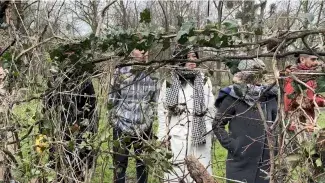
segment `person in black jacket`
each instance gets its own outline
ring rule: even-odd
[[[94,147],[92,147],[91,139],[98,132],[98,117],[96,105],[97,104],[94,87],[91,80],[91,73],[87,70],[83,70],[83,65],[79,63],[78,67],[71,65],[73,66],[62,69],[57,68],[57,71],[53,72],[48,83],[48,88],[43,102],[44,106],[43,111],[45,118],[40,125],[40,133],[45,135],[52,139],[55,142],[50,144],[49,155],[50,164],[58,173],[58,182],[75,182],[84,181],[85,176],[85,172],[91,168],[94,162],[95,156]],[[70,55],[75,54],[72,51]]]
[[[214,132],[217,138],[223,147],[228,150],[228,155],[226,163],[226,175],[227,179],[241,181],[251,183],[265,183],[269,182],[268,176],[270,164],[269,163],[269,149],[266,136],[266,131],[260,114],[255,104],[259,98],[261,102],[261,107],[264,111],[264,115],[267,121],[268,125],[272,125],[276,117],[277,111],[277,104],[276,99],[277,89],[273,88],[265,92],[268,86],[258,85],[260,79],[257,74],[252,74],[251,70],[260,71],[264,70],[265,66],[262,61],[255,59],[253,60],[246,60],[240,61],[238,68],[240,72],[237,72],[234,76],[234,84],[222,89],[221,90],[215,104],[217,108],[217,114],[213,126]],[[229,133],[224,129],[229,122]],[[263,97],[260,96],[263,92]]]

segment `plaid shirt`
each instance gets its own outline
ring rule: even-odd
[[[151,127],[155,117],[157,100],[158,100],[158,84],[157,80],[150,76],[146,76],[146,73],[141,71],[135,72],[133,73],[131,66],[127,66],[116,70],[114,74],[114,79],[111,91],[109,97],[109,104],[113,107],[111,112],[112,116],[112,121],[116,127],[120,129],[125,133],[134,135],[138,133],[141,133],[147,130]]]

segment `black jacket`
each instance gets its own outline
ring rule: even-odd
[[[257,108],[255,107],[250,108],[250,106],[242,100],[233,97],[229,95],[225,94],[222,98],[218,98],[216,102],[216,107],[219,109],[214,124],[214,132],[216,135],[222,146],[228,150],[228,155],[226,163],[226,177],[229,179],[237,180],[250,183],[266,183],[270,181],[263,179],[268,175],[262,171],[269,172],[269,153],[264,126]],[[261,105],[262,108],[267,121],[271,124],[275,120],[277,112],[277,107],[276,96],[274,95],[265,98]],[[229,133],[224,129],[229,122]],[[225,114],[222,120],[217,120],[224,114]]]
[[[98,117],[96,109],[96,101],[94,88],[90,79],[86,81],[81,83],[75,84],[71,83],[62,83],[61,86],[52,91],[45,97],[44,104],[44,112],[49,113],[48,118],[52,120],[51,122],[55,129],[59,128],[67,133],[68,133],[69,129],[73,124],[77,124],[80,128],[81,133],[88,131],[94,133],[97,131],[98,121]]]

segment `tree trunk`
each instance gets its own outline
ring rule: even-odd
[[[162,3],[164,3],[162,1],[158,1],[159,4],[161,8],[164,15],[164,21],[165,19],[164,23],[165,31],[167,34],[169,31],[169,26],[168,19],[165,7]]]
[[[217,7],[218,11],[218,27],[221,27],[222,20],[223,8],[223,2],[224,1],[220,0]],[[218,86],[221,86],[222,82],[222,76],[221,72],[215,72],[216,83],[214,83]],[[221,63],[222,62],[218,61],[216,63],[216,69],[219,70],[221,69]]]
[[[125,8],[123,0],[121,0],[120,3],[121,8],[122,12],[122,24],[124,29],[127,29],[128,27],[127,15],[126,6]]]

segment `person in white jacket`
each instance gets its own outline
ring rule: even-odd
[[[194,155],[204,166],[210,174],[212,174],[211,159],[212,134],[209,134],[203,137],[201,136],[212,129],[212,122],[215,115],[214,98],[212,91],[212,85],[210,79],[197,69],[195,69],[196,65],[195,63],[185,63],[185,69],[179,69],[172,71],[171,75],[172,81],[164,81],[161,87],[160,94],[158,101],[158,119],[159,123],[157,136],[159,141],[169,143],[169,147],[173,154],[172,163],[176,164],[173,169],[172,173],[165,173],[164,178],[164,183],[183,182],[193,182],[184,163],[184,158],[190,155]],[[198,56],[197,52],[190,51],[184,58],[191,60],[196,60]]]

